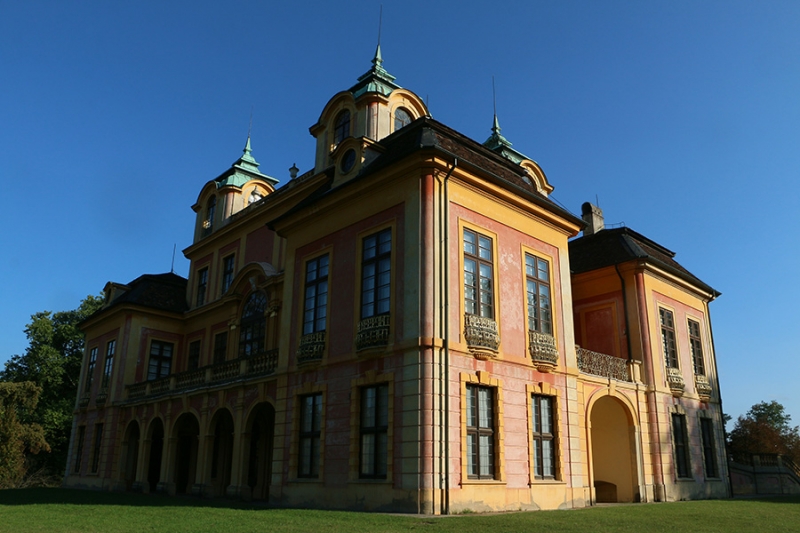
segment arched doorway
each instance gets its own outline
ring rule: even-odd
[[[149,429],[150,441],[147,476],[147,480],[150,492],[156,492],[160,478],[164,441],[164,428],[161,419],[157,418],[151,422]]]
[[[596,401],[591,409],[591,430],[592,468],[596,502],[632,502],[641,500],[638,490],[638,471],[636,459],[635,427],[629,411],[619,400],[611,396],[604,396]]]
[[[256,406],[249,417],[245,442],[249,442],[245,467],[247,485],[250,489],[252,500],[269,500],[269,487],[271,479],[275,410],[270,403],[265,402]]]
[[[131,421],[128,425],[124,436],[121,455],[123,463],[121,471],[125,490],[129,492],[132,488],[136,478],[138,459],[140,434],[139,425],[137,421]]]
[[[234,422],[230,412],[226,409],[220,409],[215,415],[212,421],[211,427],[213,432],[213,442],[211,458],[211,482],[215,496],[225,496],[227,488],[230,484],[233,451],[234,429]]]
[[[190,492],[195,482],[197,459],[199,428],[199,424],[196,417],[190,413],[185,413],[180,416],[176,422],[174,432],[175,438],[177,439],[175,451],[175,489],[178,494]]]

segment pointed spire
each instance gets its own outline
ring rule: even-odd
[[[374,58],[373,57],[372,64],[374,65],[373,69],[380,68],[381,68],[382,62],[383,62],[380,43],[377,46]]]
[[[501,129],[499,125],[499,121],[496,114],[494,114],[493,121],[493,125],[491,129],[492,133],[488,139],[482,144],[492,150],[498,151],[498,148],[512,146],[512,143],[509,141],[500,133]]]
[[[234,164],[248,169],[258,171],[259,164],[256,160],[251,153],[251,138],[249,132],[248,134],[246,144],[243,150],[243,155]]]

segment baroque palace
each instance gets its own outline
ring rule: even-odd
[[[441,514],[462,512],[583,507],[598,502],[665,501],[729,496],[719,387],[708,304],[720,294],[675,262],[673,252],[628,228],[604,229],[601,210],[587,202],[577,218],[547,197],[554,189],[537,163],[511,147],[495,119],[491,135],[482,145],[431,118],[424,102],[384,70],[379,47],[369,70],[350,88],[332,97],[309,132],[317,139],[313,169],[299,175],[296,166],[285,184],[261,172],[248,139],[242,156],[227,170],[203,186],[196,201],[193,243],[183,253],[191,261],[189,280],[172,273],[141,276],[127,284],[107,283],[104,307],[82,323],[86,345],[65,481],[65,486],[264,500],[274,505]]]

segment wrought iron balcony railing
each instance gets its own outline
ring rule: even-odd
[[[556,346],[555,338],[551,335],[529,330],[528,332],[529,344],[529,353],[534,364],[540,372],[549,372],[558,365],[558,352]]]
[[[363,319],[359,322],[356,338],[356,349],[359,350],[377,347],[383,347],[387,345],[389,340],[390,326],[390,315],[386,314],[371,317]]]
[[[278,349],[273,349],[248,358],[239,358],[210,365],[196,369],[178,373],[155,380],[131,384],[126,387],[128,401],[167,393],[178,393],[195,388],[213,385],[239,379],[248,379],[260,376],[273,374],[277,368],[278,356]]]
[[[500,343],[500,337],[496,321],[493,319],[470,314],[465,314],[464,337],[469,350],[476,358],[483,359],[487,359],[496,357]]]
[[[297,362],[300,364],[317,361],[321,360],[324,353],[326,341],[326,331],[322,331],[304,335],[301,337],[297,353]]]
[[[577,360],[579,371],[585,373],[625,382],[633,382],[628,363],[625,359],[589,350],[576,345]]]

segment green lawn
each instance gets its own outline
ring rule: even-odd
[[[469,515],[450,517],[423,517],[327,511],[271,509],[217,501],[131,494],[105,493],[59,489],[0,490],[0,532],[58,532],[101,533],[158,531],[195,533],[260,532],[344,533],[419,531],[427,532],[492,533],[533,531],[560,532],[645,532],[650,533],[684,531],[694,533],[771,532],[800,532],[800,496],[754,500],[722,500],[595,507],[581,510]]]

